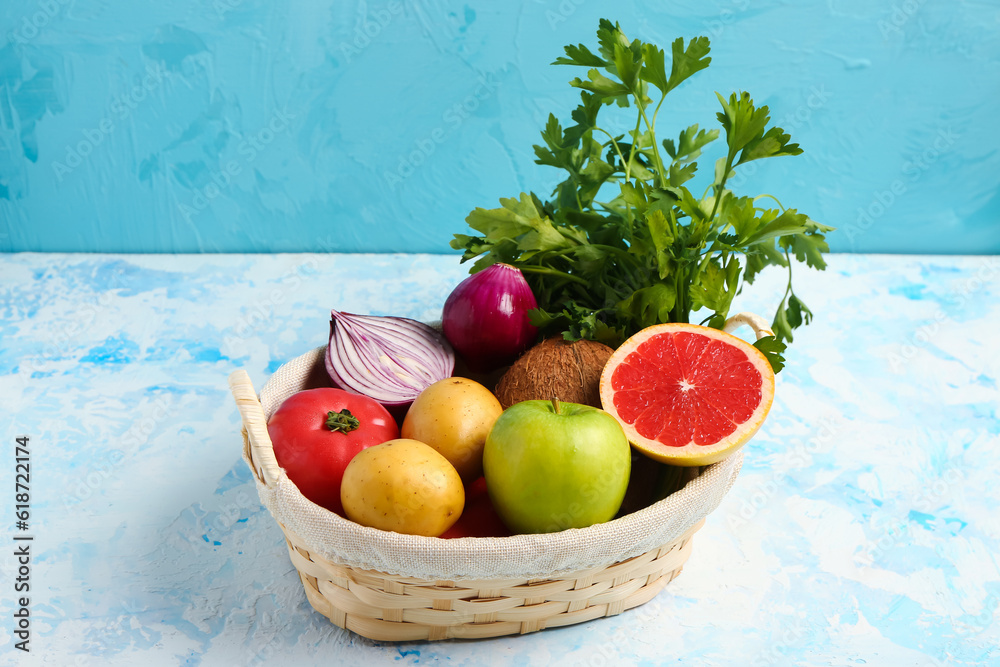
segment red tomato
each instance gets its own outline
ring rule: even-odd
[[[511,533],[502,522],[493,507],[488,495],[485,477],[480,477],[466,488],[466,498],[465,507],[458,521],[439,537],[444,538],[479,537],[509,537]]]
[[[371,398],[334,388],[318,388],[299,392],[286,399],[270,418],[267,426],[277,461],[306,498],[331,511],[343,515],[340,494],[341,483],[344,471],[351,459],[361,450],[399,437],[399,430],[394,419],[383,406]]]

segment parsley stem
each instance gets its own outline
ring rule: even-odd
[[[712,246],[706,252],[701,255],[702,258],[698,266],[697,273],[700,275],[704,271],[705,267],[710,260],[712,256],[718,249],[716,246],[716,242],[713,242]]]
[[[518,267],[521,271],[555,276],[575,282],[589,287],[590,283],[586,280],[578,276],[547,267],[528,265],[523,264]]]
[[[613,146],[615,151],[624,166],[626,161],[615,138],[608,132],[602,128],[595,126],[593,129],[601,132],[608,136],[610,140],[610,144]]]
[[[633,258],[627,250],[613,246],[592,243],[588,246],[590,247],[606,251],[618,255],[623,258],[631,261]]]
[[[645,120],[647,128],[649,132],[653,152],[654,162],[657,172],[656,177],[660,187],[663,187],[664,181],[664,166],[658,148],[655,136],[655,112],[653,124],[651,123],[646,114],[645,109],[638,101],[637,96],[637,105],[639,108],[641,118]],[[660,102],[661,105],[665,95]],[[658,111],[659,103],[656,109]]]
[[[784,252],[788,269],[788,281],[786,286],[786,290],[775,314],[775,323],[779,322],[779,317],[785,309],[789,296],[793,295],[792,284],[792,265],[788,248],[784,248]],[[776,336],[780,342],[784,337],[784,332],[775,327]],[[788,329],[788,336],[791,337],[790,326]]]
[[[614,136],[602,128],[598,127],[595,125],[594,130],[598,130],[608,136],[615,151],[623,165],[624,165],[626,161]],[[629,233],[629,239],[631,239],[633,222],[633,214],[631,208],[626,201],[624,204]],[[626,168],[626,180],[628,180],[628,172]]]
[[[717,185],[715,195],[715,199],[709,221],[714,221],[714,219],[724,192],[724,187],[729,173],[732,168],[732,164],[735,156],[731,150],[728,156],[727,154],[727,159],[724,172],[720,181]]]
[[[588,247],[602,250],[619,255],[623,258],[631,260],[632,258],[627,250],[613,246],[595,243],[587,243],[586,246]],[[574,241],[577,245],[572,247],[550,251],[554,256],[564,256],[574,251],[583,244],[568,236],[561,229],[557,231],[564,234],[568,240]]]
[[[788,268],[788,280],[786,290],[786,299],[789,294],[793,294],[792,285],[792,264],[790,258],[789,249],[785,247],[785,253],[786,261]]]
[[[690,302],[688,293],[686,288],[691,284],[691,278],[684,269],[679,268],[675,274],[675,303],[674,312],[672,319],[674,322],[687,323],[689,319]]]
[[[665,99],[666,95],[667,94],[663,94],[659,102],[654,110],[653,117],[653,126],[655,127],[656,120],[660,109]]]
[[[764,198],[768,198],[774,201],[778,205],[782,212],[786,212],[786,209],[783,205],[777,198],[772,195],[766,193],[758,196],[753,199],[755,203],[760,199]]]
[[[625,172],[626,180],[630,180],[630,175],[631,169],[636,152],[636,143],[638,139],[642,121],[642,114],[638,115],[635,129],[632,135],[632,141],[629,158],[627,163]],[[641,106],[637,98],[636,103],[639,107],[641,112]]]
[[[569,164],[565,164],[564,167],[570,174],[573,179],[579,184],[583,180],[580,175],[578,170]],[[583,211],[583,206],[579,194],[579,186],[574,187],[574,194],[576,201],[578,210]]]

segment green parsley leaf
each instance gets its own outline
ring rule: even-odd
[[[617,309],[619,314],[637,322],[640,328],[649,326],[669,320],[671,311],[674,305],[676,294],[672,285],[664,283],[657,283],[647,287],[641,288],[619,303]]]
[[[711,58],[707,56],[710,51],[710,43],[707,37],[695,37],[685,48],[683,38],[677,38],[671,45],[672,57],[671,73],[666,89],[661,92],[665,94],[676,87],[685,80],[697,72],[706,68],[711,64]]]
[[[785,343],[772,336],[766,336],[759,339],[753,344],[755,348],[762,352],[770,364],[775,375],[783,369],[785,360],[783,354],[787,349]]]
[[[750,246],[783,236],[797,235],[803,233],[807,228],[804,222],[807,216],[797,213],[794,209],[790,209],[774,217],[775,211],[767,211],[774,219],[765,222],[764,217],[754,219],[763,223],[749,235],[739,237],[742,245]]]
[[[635,54],[629,46],[621,43],[616,43],[614,47],[614,63],[617,75],[621,80],[623,85],[630,91],[634,91],[639,79],[639,76],[642,65],[642,56],[636,59]]]
[[[666,278],[672,271],[673,266],[671,262],[671,249],[676,240],[673,233],[673,227],[667,217],[662,210],[653,210],[646,219],[651,238],[655,249],[656,263],[659,269],[658,275],[661,280]],[[675,300],[671,299],[671,309]]]
[[[763,136],[769,117],[769,111],[767,107],[756,108],[748,93],[744,92],[739,95],[732,93],[728,102],[720,94],[716,94],[725,112],[717,112],[717,117],[726,133],[726,140],[729,145],[731,158],[753,142]]]
[[[719,130],[715,129],[709,130],[699,130],[699,125],[695,124],[681,131],[676,147],[672,139],[665,139],[663,144],[666,151],[675,162],[687,162],[698,158],[701,154],[701,149],[719,137]]]
[[[798,261],[804,262],[811,268],[826,269],[826,263],[822,255],[830,250],[823,234],[813,232],[808,234],[800,234],[781,241],[782,245],[791,249]]]
[[[726,266],[716,261],[710,261],[697,276],[690,288],[692,309],[695,310],[704,307],[714,311],[724,319],[727,315],[732,301],[736,293],[741,268],[738,260],[734,256]]]
[[[594,93],[600,97],[604,103],[616,102],[622,107],[628,106],[628,97],[630,90],[622,83],[613,81],[602,74],[596,69],[590,69],[587,74],[589,80],[585,81],[577,77],[570,81],[571,86],[583,89]]]
[[[642,78],[647,82],[659,89],[661,93],[666,94],[669,90],[669,81],[665,69],[665,55],[664,51],[653,44],[643,44],[642,47],[643,64],[642,69]]]
[[[613,24],[607,19],[600,19],[597,34],[599,45],[599,52],[606,61],[613,62],[616,45],[626,46],[630,46],[630,42],[625,36],[620,27],[617,23]]]
[[[605,67],[609,64],[604,60],[591,52],[585,45],[581,44],[575,46],[569,45],[563,47],[567,57],[559,57],[551,64],[556,65],[574,65],[590,67]]]
[[[797,155],[803,153],[797,144],[789,144],[790,136],[779,127],[772,127],[762,135],[753,139],[745,146],[737,164],[741,164],[758,159],[783,155]],[[765,111],[768,107],[762,107]]]

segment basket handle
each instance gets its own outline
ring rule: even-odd
[[[771,329],[769,323],[762,317],[754,313],[742,312],[728,318],[723,326],[723,330],[727,333],[731,333],[740,327],[744,325],[749,327],[753,330],[757,340],[759,340],[764,337],[775,335]]]
[[[270,488],[275,488],[280,472],[280,468],[275,460],[271,441],[266,426],[266,417],[248,374],[242,368],[230,374],[228,382],[242,419],[243,429],[246,435],[244,452],[253,469],[257,479]]]

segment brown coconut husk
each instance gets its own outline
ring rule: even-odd
[[[504,374],[497,385],[495,393],[504,409],[516,403],[527,400],[550,400],[555,397],[561,401],[601,407],[599,387],[601,372],[613,352],[612,348],[595,341],[585,340],[570,342],[560,337],[553,337],[540,342],[523,354]]]

